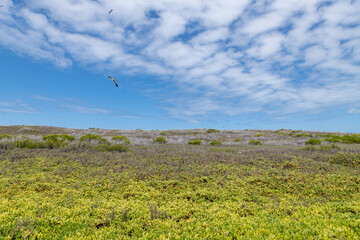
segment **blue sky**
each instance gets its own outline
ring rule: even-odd
[[[100,0],[68,0],[56,1],[40,0],[22,1],[0,0],[0,125],[42,125],[81,128],[156,129],[212,128],[223,129],[277,129],[284,128],[327,131],[360,132],[360,1],[352,0],[329,1],[315,0],[144,0],[120,1]],[[119,84],[118,89],[106,76],[113,76]]]

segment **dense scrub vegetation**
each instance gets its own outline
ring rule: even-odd
[[[213,129],[208,129],[207,128],[206,133],[219,133],[220,131],[221,130]]]
[[[195,140],[190,140],[188,143],[188,144],[193,145],[199,145],[203,142],[199,139],[193,139]]]
[[[305,144],[308,145],[321,145],[321,139],[310,139],[306,141]]]
[[[360,145],[338,142],[325,145],[305,145],[305,138],[301,146],[235,145],[202,144],[199,138],[200,146],[171,144],[129,145],[120,138],[99,136],[107,141],[89,135],[80,141],[66,139],[57,134],[55,136],[33,139],[18,136],[0,139],[0,239],[360,239]],[[49,142],[60,142],[62,146],[51,148]],[[211,136],[216,139],[221,132]],[[333,138],[330,136],[318,136],[322,138]],[[106,139],[110,139],[116,143],[112,144]]]
[[[155,139],[152,141],[155,143],[163,144],[167,143],[167,140],[163,137],[159,137]]]
[[[331,134],[327,134],[325,135],[321,135],[319,136],[325,137],[325,141],[332,143],[336,143],[338,142],[352,144],[360,144],[360,136],[359,134],[347,135],[347,134],[342,136]]]
[[[251,140],[247,143],[250,145],[263,145],[261,141],[257,140]]]
[[[222,142],[218,140],[215,140],[209,143],[211,145],[221,145],[222,143]]]
[[[131,143],[128,137],[122,136],[113,136],[111,139],[111,140],[123,143],[129,144]]]

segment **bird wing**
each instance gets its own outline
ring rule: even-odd
[[[114,82],[116,87],[118,87],[118,85],[116,81],[113,77],[109,76],[107,77],[109,78]]]

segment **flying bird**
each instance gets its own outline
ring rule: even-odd
[[[109,76],[107,77],[112,80],[115,84],[116,87],[118,87],[118,85],[116,81],[113,77]]]
[[[112,8],[109,12],[109,15],[113,10]]]

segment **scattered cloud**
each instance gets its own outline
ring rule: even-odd
[[[20,3],[16,1],[4,0],[0,13],[0,44],[8,48],[38,59],[49,60],[62,67],[67,67],[76,62],[82,65],[96,66],[100,69],[123,71],[129,74],[144,73],[159,76],[175,86],[176,91],[169,93],[165,100],[169,104],[166,108],[172,116],[185,118],[215,114],[237,115],[246,112],[262,111],[271,114],[280,116],[288,114],[311,112],[331,108],[352,108],[349,113],[355,112],[360,101],[360,13],[360,2],[348,0],[280,0],[266,1],[236,0],[213,1],[191,0],[175,0],[92,1],[88,0],[76,1],[68,0],[58,1],[36,0]],[[112,111],[90,106],[75,105],[61,100],[58,105],[70,111],[95,114],[112,114]],[[108,15],[109,9],[114,9],[112,13]]]
[[[16,100],[14,101],[0,101],[0,112],[5,113],[11,113],[28,114],[32,114],[40,112],[27,104],[24,103],[20,100]]]
[[[360,114],[360,108],[353,108],[347,111],[349,112],[347,113],[352,114]]]
[[[100,106],[94,106],[84,102],[78,99],[72,98],[55,99],[40,95],[34,95],[30,98],[41,101],[43,103],[51,103],[51,109],[55,109],[59,111],[72,112],[88,114],[110,115],[114,116],[128,118],[153,118],[156,116],[147,116],[120,112],[119,110],[104,108]],[[39,109],[41,105],[43,109],[45,104],[39,104]]]
[[[87,106],[87,104],[83,103],[81,103],[81,101],[75,99],[67,98],[61,100],[47,97],[45,96],[35,95],[31,98],[38,100],[46,102],[50,102],[56,106],[58,108],[62,110],[81,113],[88,114],[107,114],[105,115],[115,114],[116,112],[112,110],[104,109],[97,107]]]

